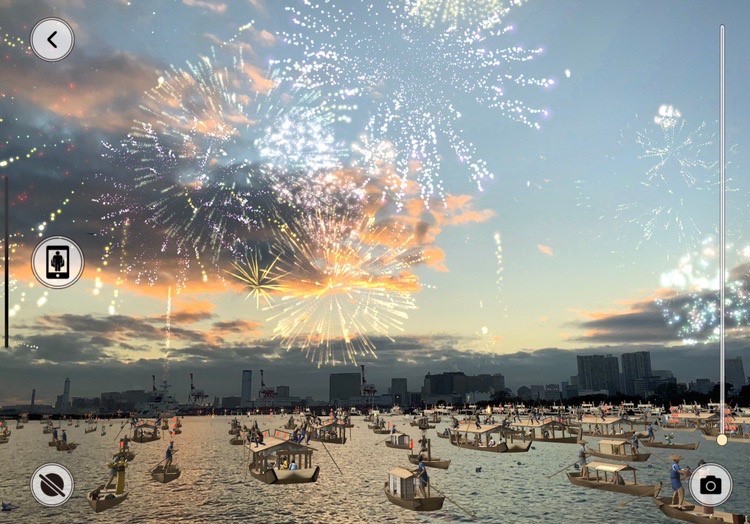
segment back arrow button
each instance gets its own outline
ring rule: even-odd
[[[57,35],[57,31],[54,31],[47,39],[47,40],[56,50],[58,46],[52,41],[52,40],[55,35]]]

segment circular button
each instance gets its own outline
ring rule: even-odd
[[[30,39],[32,49],[37,56],[43,60],[50,62],[57,62],[67,57],[72,50],[74,45],[74,34],[72,29],[68,23],[58,18],[47,18],[38,22],[32,30]]]
[[[48,463],[39,467],[34,473],[31,478],[30,485],[33,497],[42,505],[48,507],[55,507],[60,506],[69,500],[73,493],[74,487],[74,480],[69,470],[60,464],[54,463]]]
[[[83,252],[75,242],[67,237],[53,236],[45,239],[37,245],[32,254],[32,270],[38,281],[47,287],[55,289],[63,289],[73,285],[82,275],[84,267],[84,259]]]
[[[709,507],[715,507],[721,505],[728,499],[732,492],[733,482],[730,474],[723,466],[713,463],[708,463],[697,468],[692,474],[689,485],[691,495],[699,504]]]

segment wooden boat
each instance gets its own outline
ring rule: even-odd
[[[590,488],[636,496],[654,496],[658,493],[662,486],[661,482],[651,485],[645,485],[637,484],[636,475],[636,469],[628,465],[599,462],[591,462],[584,467],[588,469],[585,477],[582,472],[566,472],[569,480],[572,484],[582,487]],[[627,471],[633,473],[633,482],[625,481],[620,474]],[[608,477],[608,474],[618,477],[622,480],[622,483],[614,483],[612,478]],[[596,472],[596,476],[592,478],[590,473],[592,470]],[[600,472],[605,473],[602,478],[599,474]]]
[[[410,421],[410,426],[414,427],[418,427],[420,429],[434,429],[436,426],[433,424],[429,424],[429,423],[426,417],[423,417],[415,421]]]
[[[379,434],[381,435],[390,433],[390,430],[386,429],[374,429],[373,432],[375,434]]]
[[[23,424],[19,422],[19,423],[16,424],[16,428],[17,430],[22,429],[24,428],[24,424]]]
[[[394,504],[403,508],[414,511],[433,511],[441,509],[444,503],[445,497],[434,497],[430,496],[430,485],[428,484],[426,488],[426,497],[417,497],[415,485],[418,481],[416,473],[403,468],[397,467],[389,471],[389,480],[384,483],[384,491],[389,501]]]
[[[237,428],[233,428],[228,431],[228,434],[231,435],[239,435],[240,433],[240,429],[238,426]]]
[[[747,517],[744,515],[718,511],[695,504],[684,503],[683,509],[671,505],[672,501],[671,497],[654,497],[654,501],[660,511],[665,515],[673,519],[696,524],[716,524],[720,523],[733,524],[743,524],[747,522]]]
[[[449,438],[449,442],[456,447],[479,451],[499,453],[507,453],[528,452],[532,444],[531,441],[514,443],[512,439],[503,441],[496,443],[491,438],[491,434],[502,434],[502,427],[500,424],[488,425],[484,425],[477,429],[474,423],[466,422],[462,422],[457,429],[450,430]],[[470,434],[475,436],[472,440],[468,440]]]
[[[102,426],[101,431],[101,436],[105,436],[106,434],[106,430],[105,426]]]
[[[447,439],[449,436],[449,431],[447,428],[442,432],[440,432],[436,431],[438,437],[440,438]]]
[[[243,445],[245,441],[241,436],[237,435],[230,439],[229,443],[232,445]]]
[[[7,438],[0,438],[0,444],[5,444],[9,442],[9,439]]]
[[[76,449],[78,445],[77,443],[63,443],[62,441],[58,441],[57,445],[56,446],[57,451],[72,451]]]
[[[649,453],[632,453],[633,448],[631,443],[626,440],[605,439],[598,442],[599,448],[597,451],[587,446],[587,453],[596,457],[628,462],[643,462],[647,461],[651,454]]]
[[[94,432],[96,432],[98,428],[96,427],[98,426],[93,426],[95,427],[85,428],[84,433],[86,434]]]
[[[151,471],[151,475],[153,479],[159,482],[163,483],[167,483],[172,481],[176,479],[181,475],[181,471],[179,467],[175,465],[171,465],[165,473],[164,465],[159,465]]]
[[[102,484],[97,488],[88,493],[87,499],[91,508],[97,513],[99,513],[112,508],[120,504],[128,497],[129,491],[124,491],[119,494],[115,494],[115,489],[112,485],[106,486]]]
[[[58,445],[58,441],[57,440],[53,440],[49,442],[48,441],[48,446],[51,447],[56,447]]]
[[[408,450],[413,448],[413,444],[409,435],[402,433],[395,433],[397,434],[392,434],[390,440],[386,441],[385,445],[390,448]]]
[[[43,434],[51,434],[56,429],[60,430],[60,427],[54,428],[56,427],[49,426],[45,426],[43,429]]]
[[[684,450],[697,450],[699,446],[699,443],[672,444],[670,444],[667,442],[651,441],[645,440],[640,442],[644,447],[653,448],[679,449]]]
[[[144,443],[153,442],[161,439],[161,436],[158,427],[152,424],[140,424],[134,429],[133,436],[131,439],[134,442],[140,443]]]
[[[508,434],[512,433],[514,437],[524,441],[575,444],[578,440],[577,431],[573,432],[571,427],[553,419],[548,418],[539,423],[527,422],[525,421],[521,422],[511,423],[511,429],[504,427],[502,433],[507,438]]]
[[[277,431],[274,436],[264,437],[264,444],[258,447],[248,447],[252,452],[252,460],[249,466],[250,474],[256,479],[268,484],[295,484],[316,482],[319,476],[320,466],[312,466],[312,457],[314,449],[305,445],[296,443],[285,439],[289,435]],[[293,463],[297,465],[298,469],[287,469]]]
[[[450,465],[451,459],[445,460],[434,458],[423,458],[423,464],[428,467],[431,467],[439,469],[448,469]],[[419,460],[419,454],[409,454],[408,458],[411,464],[417,465]]]
[[[173,435],[178,435],[182,433],[181,429],[180,429],[176,427],[174,428],[171,431]]]

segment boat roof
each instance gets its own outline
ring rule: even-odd
[[[414,477],[416,474],[404,468],[400,467],[395,467],[389,471],[389,475],[397,477],[403,479],[408,479]]]
[[[615,445],[630,444],[630,442],[626,440],[622,439],[604,439],[599,441],[599,444],[603,444],[602,443],[606,444]]]
[[[702,420],[706,420],[714,418],[718,418],[718,414],[705,412],[702,412],[698,414],[686,412],[682,412],[677,414],[677,418],[683,419]]]
[[[305,453],[314,451],[310,447],[272,436],[264,437],[264,443],[255,448],[254,444],[250,449],[255,453],[261,453],[268,454],[272,452],[283,450],[287,451],[300,452]]]
[[[476,424],[473,422],[462,422],[454,431],[468,433],[478,434],[495,433],[499,432],[502,427],[502,424],[481,424],[480,430],[476,428]]]
[[[595,416],[584,416],[581,421],[582,423],[587,424],[597,424],[610,425],[618,423],[625,422],[624,418],[613,416],[605,416],[603,421],[601,417]]]
[[[531,421],[519,422],[512,423],[511,426],[515,427],[528,428],[542,428],[552,426],[557,426],[564,427],[564,424],[552,419],[545,419],[541,424],[537,423],[532,423]]]
[[[629,465],[621,464],[617,464],[601,462],[591,462],[587,464],[588,468],[600,471],[607,472],[635,471],[637,470]]]

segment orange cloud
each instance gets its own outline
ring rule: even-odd
[[[547,256],[553,257],[552,256],[554,255],[553,248],[549,246],[542,244],[537,244],[537,248],[539,252]]]

